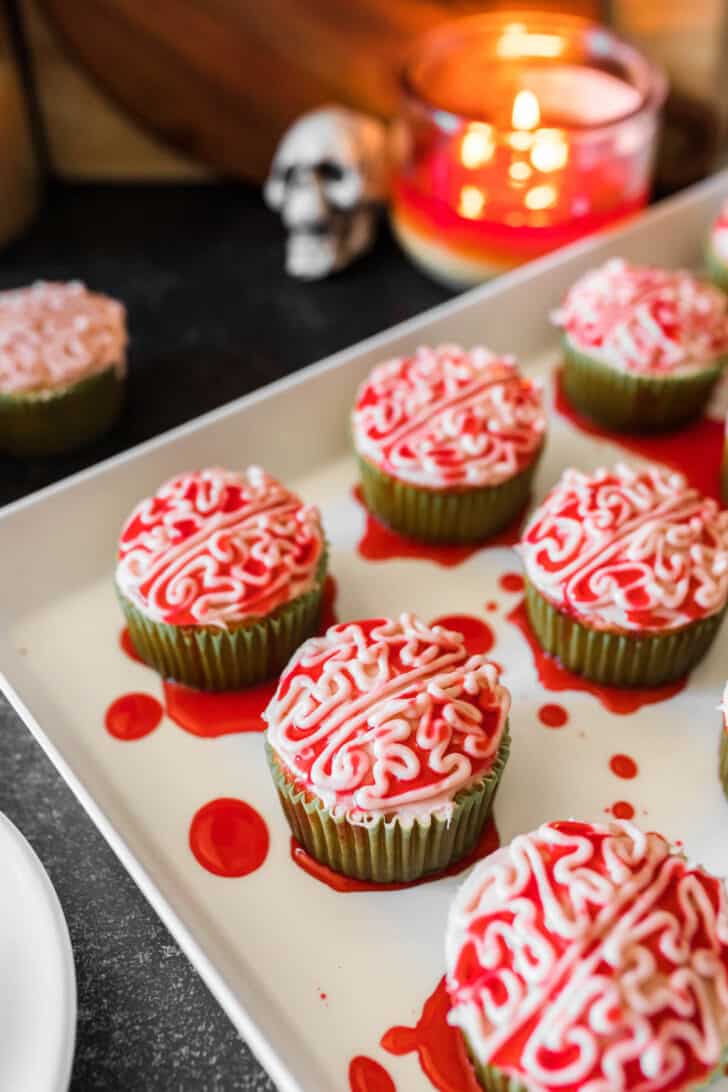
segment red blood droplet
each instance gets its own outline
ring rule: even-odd
[[[482,620],[474,616],[465,614],[453,614],[439,617],[432,621],[431,625],[439,625],[447,629],[462,633],[465,639],[468,655],[487,654],[492,648],[495,640],[491,628]]]
[[[611,771],[618,777],[625,779],[631,779],[636,777],[638,773],[638,765],[630,756],[623,754],[616,754],[611,757],[609,764]]]
[[[485,609],[491,612],[495,612],[498,608],[498,603],[493,600],[489,600],[485,605]]]
[[[396,1087],[391,1077],[381,1064],[372,1059],[361,1055],[353,1058],[349,1067],[349,1085],[351,1092],[396,1092]]]
[[[542,724],[548,728],[557,729],[562,727],[568,722],[569,718],[567,711],[560,704],[544,704],[538,711],[538,717]]]
[[[266,726],[262,718],[262,714],[277,688],[277,680],[272,680],[246,690],[237,691],[209,692],[196,690],[178,683],[167,681],[163,683],[166,711],[169,717],[178,725],[191,734],[205,738],[213,738],[228,734],[255,732],[263,732]]]
[[[339,893],[396,891],[439,880],[445,876],[453,876],[458,875],[489,854],[495,851],[500,845],[500,838],[492,816],[488,821],[474,849],[465,857],[451,865],[443,872],[435,873],[409,883],[378,883],[354,879],[335,872],[312,857],[293,836],[290,840],[290,853],[292,861],[310,876]]]
[[[105,726],[110,735],[119,740],[126,741],[138,740],[151,733],[159,724],[163,715],[163,708],[159,701],[151,695],[136,692],[122,695],[111,704],[105,713]]]
[[[189,843],[194,855],[203,868],[216,875],[231,878],[243,877],[257,870],[265,861],[269,846],[269,833],[265,821],[253,807],[241,800],[232,798],[218,798],[202,806],[195,814],[190,824]]]
[[[124,627],[121,631],[119,637],[119,644],[122,650],[128,657],[136,662],[144,663],[133,644],[128,628]]]
[[[445,567],[458,566],[484,547],[511,546],[519,541],[523,517],[519,515],[512,524],[497,535],[482,543],[463,546],[439,546],[407,538],[388,528],[369,512],[364,504],[360,486],[356,485],[352,491],[353,497],[364,509],[366,519],[364,532],[357,546],[358,554],[366,560],[380,561],[398,558],[414,558],[426,560]]]
[[[508,621],[515,625],[525,638],[531,650],[540,683],[548,691],[581,691],[590,693],[600,701],[603,706],[611,712],[620,715],[630,714],[643,706],[668,700],[686,687],[687,677],[659,687],[651,688],[619,688],[600,685],[569,671],[555,658],[542,650],[530,625],[523,600],[507,616]]]
[[[555,373],[555,407],[558,413],[582,433],[608,440],[651,461],[656,461],[683,473],[693,487],[722,504],[720,482],[720,472],[724,441],[724,422],[702,417],[678,429],[666,433],[642,434],[613,432],[593,422],[574,409],[569,402],[563,387],[563,371],[560,366]]]
[[[509,572],[502,575],[499,579],[498,583],[502,590],[511,593],[515,593],[522,592],[525,586],[524,577],[519,572]]]
[[[635,814],[635,809],[631,804],[625,801],[618,801],[612,805],[611,810],[615,818],[626,820],[629,820],[633,818]]]

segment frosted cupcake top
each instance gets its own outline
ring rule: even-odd
[[[603,824],[555,822],[518,837],[477,866],[457,894],[450,911],[446,941],[447,983],[452,1006],[448,1021],[462,1030],[476,1059],[522,1081],[533,1092],[676,1092],[699,1085],[719,1063],[728,1035],[728,915],[723,882],[690,865],[657,833],[644,833],[629,822]]]
[[[561,308],[552,314],[552,318],[575,348],[617,370],[659,378],[692,373],[713,365],[718,358],[728,353],[728,301],[721,291],[685,271],[633,266],[620,259],[613,259],[579,279],[569,292]]]
[[[533,461],[543,441],[546,423],[540,387],[521,375],[513,358],[500,357],[479,346],[467,352],[455,345],[419,349],[412,356],[394,359],[375,367],[360,389],[352,418],[354,443],[358,453],[388,475],[413,486],[436,489],[457,489],[496,486],[517,474]]]
[[[259,467],[252,466],[242,473],[216,468],[180,474],[136,506],[124,526],[120,537],[116,582],[121,593],[151,620],[180,626],[225,626],[266,615],[314,587],[325,544],[318,509],[302,501]]]
[[[468,655],[462,634],[427,624],[410,613],[396,619],[376,619],[332,625],[324,636],[305,641],[287,668],[264,715],[268,725],[267,739],[278,758],[300,786],[310,791],[332,811],[362,825],[396,814],[403,821],[435,814],[449,819],[456,794],[483,777],[494,765],[510,707],[510,694],[499,682],[499,668],[480,654]]]
[[[38,281],[31,286],[0,293],[0,393],[15,394],[59,388],[79,381],[113,366],[120,372],[124,370],[127,338],[124,306],[109,297],[88,291],[81,282],[57,283]]]
[[[722,207],[719,215],[714,222],[711,228],[710,237],[710,246],[714,254],[723,262],[728,264],[728,201],[726,201]]]
[[[654,464],[641,470],[620,464],[611,469],[600,468],[591,475],[569,468],[530,519],[518,547],[531,585],[555,607],[594,628],[630,631],[669,631],[720,611],[728,598],[728,511],[720,511],[716,503],[688,486],[685,477]]]

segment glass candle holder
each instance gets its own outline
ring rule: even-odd
[[[417,43],[402,76],[401,108],[393,129],[394,169],[391,214],[395,233],[410,256],[431,275],[457,287],[477,283],[634,213],[644,206],[649,194],[659,115],[666,91],[665,78],[633,48],[602,27],[577,17],[531,12],[521,14],[498,12],[442,25]]]

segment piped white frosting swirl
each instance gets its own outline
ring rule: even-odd
[[[462,1030],[478,1060],[522,1081],[533,1092],[675,1092],[699,1086],[719,1062],[728,1037],[728,910],[723,883],[700,869],[691,869],[660,835],[644,833],[629,822],[605,824],[552,823],[517,838],[476,867],[458,893],[450,910],[446,943],[447,983],[452,1005],[448,1021]]]
[[[544,438],[546,420],[540,387],[521,375],[513,357],[499,357],[481,346],[467,352],[457,346],[443,346],[436,349],[420,347],[413,356],[391,360],[376,367],[360,389],[352,418],[354,441],[357,452],[387,474],[411,485],[435,489],[473,488],[498,485],[523,470],[534,460]]]
[[[121,532],[116,579],[118,588],[142,613],[156,621],[180,626],[199,625],[224,627],[247,619],[263,616],[313,588],[325,544],[318,509],[302,501],[259,467],[249,467],[243,474],[216,467],[178,475],[136,506]]]
[[[657,377],[689,374],[713,365],[728,352],[728,300],[717,288],[685,271],[633,266],[620,259],[611,259],[604,265],[580,278],[569,292],[563,304],[552,316],[554,323],[562,328],[569,341],[575,348],[617,370]]]
[[[383,815],[407,820],[436,814],[449,817],[456,794],[482,777],[493,766],[504,731],[510,705],[509,693],[499,682],[499,669],[481,654],[468,655],[463,634],[429,625],[409,613],[396,618],[335,624],[323,637],[308,639],[290,663],[265,714],[269,745],[297,783],[317,796],[330,809],[364,825]]]
[[[633,632],[672,630],[722,610],[728,598],[728,511],[720,511],[714,501],[689,488],[683,476],[654,464],[642,470],[619,464],[612,470],[601,468],[591,475],[569,468],[531,517],[518,547],[529,581],[551,604],[596,628],[611,628]]]
[[[88,291],[81,282],[57,283],[39,281],[26,288],[0,292],[0,392],[15,394],[56,389],[79,381],[113,366],[122,374],[125,368],[127,335],[124,308],[120,303],[106,296]]]

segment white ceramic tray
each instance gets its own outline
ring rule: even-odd
[[[120,743],[104,730],[105,709],[125,690],[162,695],[155,675],[119,651],[120,618],[111,583],[119,524],[134,502],[179,469],[218,463],[239,466],[258,461],[322,508],[339,589],[338,614],[343,618],[414,609],[426,618],[467,611],[487,620],[497,636],[494,651],[513,694],[512,751],[495,810],[503,840],[553,817],[600,818],[617,799],[632,802],[639,820],[683,842],[692,856],[720,873],[728,873],[728,809],[717,780],[718,703],[728,661],[728,628],[680,695],[627,716],[612,715],[588,692],[543,693],[522,634],[505,618],[519,596],[499,587],[499,576],[519,566],[507,547],[485,548],[457,567],[444,568],[426,560],[366,561],[356,552],[365,517],[350,495],[356,472],[347,447],[347,416],[357,384],[374,362],[422,343],[481,342],[515,353],[550,385],[556,340],[546,316],[578,274],[612,254],[669,265],[698,265],[705,232],[728,188],[725,174],[651,211],[632,226],[550,257],[14,505],[0,513],[0,660],[3,689],[283,1092],[341,1092],[349,1087],[348,1068],[352,1057],[365,1054],[386,1067],[399,1092],[426,1092],[431,1086],[413,1052],[396,1058],[380,1046],[381,1035],[392,1025],[413,1025],[443,972],[443,929],[447,906],[459,880],[451,878],[399,892],[337,894],[302,872],[289,858],[289,839],[265,766],[260,735],[248,734],[201,740],[165,719],[156,731],[133,743]],[[263,867],[241,879],[224,879],[202,869],[188,847],[189,820],[202,804],[217,797],[241,797],[260,812],[270,828],[270,849]],[[588,468],[626,456],[623,449],[580,433],[556,416],[534,492],[538,498],[568,463]],[[542,727],[537,712],[546,701],[563,704],[571,719],[559,732]],[[633,755],[641,773],[632,781],[620,781],[608,767],[614,753]]]

